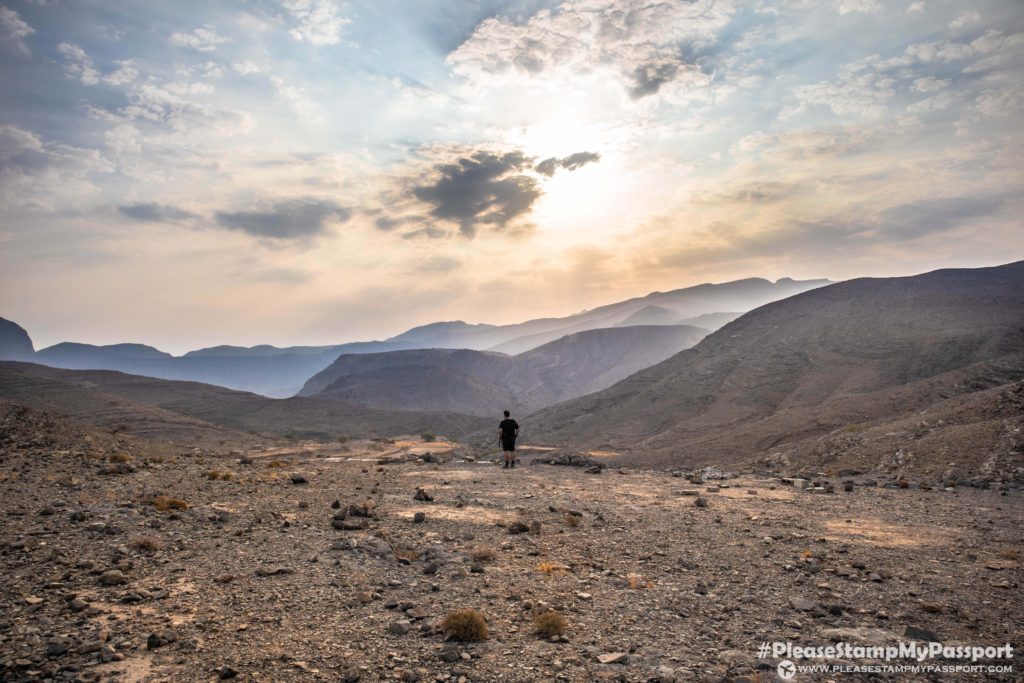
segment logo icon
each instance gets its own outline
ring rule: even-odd
[[[796,667],[792,661],[788,660],[782,660],[777,667],[777,673],[780,678],[784,680],[789,680],[794,678],[796,674]]]

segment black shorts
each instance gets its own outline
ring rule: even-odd
[[[501,443],[503,451],[507,451],[514,452],[516,439],[513,435],[512,437],[506,436],[501,436]]]

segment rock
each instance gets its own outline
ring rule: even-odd
[[[301,474],[292,474],[291,477],[291,483],[295,485],[302,485],[308,483],[307,479]]]
[[[365,519],[334,519],[332,522],[332,527],[342,530],[351,531],[368,529],[369,525]]]
[[[529,529],[529,533],[533,535],[537,535],[541,533],[542,525],[540,521],[535,520],[530,522]]]
[[[238,676],[239,672],[231,666],[225,665],[217,669],[217,675],[220,680],[225,680],[232,679]]]
[[[719,486],[709,486],[705,489],[707,493],[717,493],[721,490]]]
[[[450,663],[458,662],[461,658],[458,650],[451,647],[445,647],[440,653],[440,658],[444,661]]]
[[[605,653],[597,656],[597,661],[602,664],[606,665],[613,664],[624,664],[628,663],[629,657],[628,653],[620,652],[615,652],[611,653]]]
[[[340,500],[336,499],[331,504],[331,508],[336,510],[341,508],[341,505]]]
[[[904,626],[903,636],[914,641],[932,642],[941,642],[941,638],[934,631],[924,628],[918,627],[911,625]]]
[[[800,478],[796,478],[792,480],[793,486],[798,489],[804,489],[808,488],[809,482],[808,480]]]
[[[388,629],[391,634],[398,635],[406,635],[412,628],[411,621],[404,619],[400,619],[391,624]]]
[[[418,524],[424,522],[426,518],[425,513],[421,512],[416,512],[413,517],[413,522]]]
[[[789,605],[794,609],[801,611],[809,611],[814,609],[816,603],[814,601],[800,597],[791,597],[789,600]]]
[[[701,496],[697,496],[694,501],[694,506],[703,508],[707,507],[707,500]]]
[[[177,641],[177,636],[172,629],[165,629],[157,633],[151,633],[147,639],[147,649],[155,649]]]
[[[256,571],[257,576],[266,577],[292,574],[293,570],[287,566],[281,565],[268,565],[270,566],[258,568]]]
[[[434,500],[433,496],[420,487],[417,487],[416,492],[414,496],[414,500],[422,502],[431,502]]]
[[[521,522],[514,522],[509,525],[507,530],[509,534],[520,534],[529,532],[529,527],[525,524]]]
[[[100,575],[99,580],[100,585],[107,586],[114,586],[123,585],[128,583],[127,579],[122,571],[118,570],[109,570]]]

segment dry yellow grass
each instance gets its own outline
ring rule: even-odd
[[[157,496],[153,501],[153,506],[157,509],[162,511],[175,510],[186,510],[190,508],[186,501],[180,499],[167,496]]]
[[[541,562],[536,565],[536,569],[540,572],[548,575],[561,574],[567,573],[569,571],[569,567],[559,563],[549,562]]]
[[[130,455],[123,453],[118,452],[112,454],[108,457],[108,461],[112,463],[123,463],[130,462],[134,459]]]
[[[564,634],[566,627],[566,622],[563,616],[555,610],[550,610],[535,617],[534,622],[535,632],[540,635],[549,638],[553,636],[559,636]]]
[[[442,622],[442,627],[453,640],[465,642],[476,642],[485,640],[488,636],[488,630],[484,616],[476,610],[470,609],[462,609],[449,613]]]
[[[227,481],[231,480],[234,476],[232,472],[217,470],[211,470],[205,473],[208,480],[220,480]]]

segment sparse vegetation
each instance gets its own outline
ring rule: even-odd
[[[277,469],[287,467],[288,463],[284,461],[280,460],[272,460],[267,465],[268,468]]]
[[[162,540],[153,536],[144,536],[133,539],[128,545],[133,549],[142,552],[153,553],[164,549],[164,544]]]
[[[653,581],[645,580],[642,575],[635,573],[626,574],[626,580],[630,589],[636,590],[644,588],[649,589],[653,589],[654,585]]]
[[[561,574],[567,573],[569,571],[569,567],[559,563],[544,561],[546,562],[541,562],[536,565],[536,569],[540,572],[548,575]]]
[[[566,514],[564,518],[565,524],[570,527],[575,528],[579,526],[581,522],[581,517],[571,514]]]
[[[339,435],[336,439],[337,444],[345,444],[349,442],[350,438],[348,435],[347,435],[341,434],[343,435]]]
[[[234,476],[232,472],[227,471],[215,470],[211,470],[206,472],[206,478],[209,480],[220,480],[227,481],[231,480]]]
[[[161,511],[180,510],[186,510],[190,508],[188,504],[185,500],[162,495],[154,498],[153,501],[153,505],[156,509]]]
[[[484,562],[496,560],[497,555],[496,551],[490,547],[481,546],[473,549],[470,554],[471,558],[474,562]]]
[[[534,620],[534,627],[537,634],[547,638],[564,635],[566,627],[566,622],[563,616],[558,612],[554,610],[550,610],[536,616]]]
[[[486,640],[488,636],[488,630],[485,617],[479,611],[472,609],[462,609],[451,612],[442,620],[442,627],[453,640],[465,642],[476,642]]]
[[[397,559],[412,562],[418,560],[420,556],[419,552],[413,549],[405,548],[396,548],[392,551]]]
[[[125,453],[117,452],[118,453],[113,453],[108,457],[108,461],[112,463],[122,463],[133,462],[133,457]]]
[[[430,443],[435,442],[437,438],[436,434],[432,431],[426,431],[421,434],[422,441]]]

